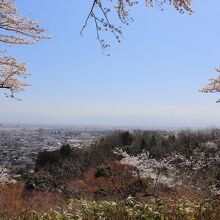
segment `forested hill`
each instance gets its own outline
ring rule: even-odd
[[[38,155],[34,174],[26,176],[26,185],[28,189],[43,189],[48,190],[53,189],[64,190],[68,188],[68,183],[72,181],[81,179],[84,180],[88,174],[87,171],[90,169],[96,170],[100,167],[110,169],[109,164],[119,162],[124,158],[123,154],[116,153],[118,149],[130,156],[134,158],[140,156],[143,152],[147,152],[148,156],[147,160],[151,160],[162,161],[174,154],[180,155],[188,160],[192,161],[194,157],[199,157],[198,150],[205,154],[213,154],[220,149],[220,130],[214,129],[212,130],[203,130],[199,131],[183,130],[178,132],[156,131],[135,131],[131,133],[127,131],[116,132],[94,143],[88,147],[83,149],[75,148],[71,149],[69,145],[62,146],[60,150],[52,151],[53,152],[43,151]],[[205,148],[206,145],[214,145],[214,147]],[[108,172],[107,169],[101,172]],[[216,176],[220,175],[216,172]]]
[[[71,216],[75,219],[78,215],[85,219],[89,216],[99,218],[103,213],[111,219],[122,219],[121,216],[133,216],[129,219],[140,219],[139,216],[144,216],[148,219],[178,219],[182,220],[189,219],[219,219],[220,215],[219,205],[220,189],[220,129],[195,131],[185,130],[176,132],[160,131],[135,131],[131,132],[125,131],[116,132],[92,144],[86,148],[72,148],[68,145],[64,145],[57,151],[44,151],[38,154],[34,173],[23,172],[22,178],[15,184],[6,184],[0,188],[0,217],[6,218],[11,217],[21,219],[24,215],[31,219],[44,219],[42,215],[54,219],[60,216],[64,217]]]

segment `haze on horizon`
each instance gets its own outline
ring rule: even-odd
[[[209,78],[216,76],[214,69],[219,65],[219,56],[220,46],[219,41],[220,31],[219,26],[220,2],[216,0],[211,4],[207,1],[198,1],[193,5],[195,13],[190,16],[186,14],[182,15],[169,7],[163,13],[157,9],[152,9],[139,6],[135,7],[132,12],[135,22],[128,26],[123,28],[124,38],[121,44],[117,44],[109,35],[105,36],[111,41],[110,57],[104,55],[98,45],[93,24],[89,23],[82,38],[79,34],[89,9],[86,2],[67,0],[65,5],[51,0],[45,1],[41,0],[33,1],[20,0],[17,3],[23,14],[29,14],[48,30],[48,34],[54,37],[50,40],[31,46],[8,46],[8,52],[16,56],[19,60],[27,63],[31,75],[27,81],[32,85],[24,92],[17,95],[23,100],[18,101],[4,97],[4,92],[0,90],[1,94],[0,122],[5,123],[73,124],[83,125],[135,126],[158,127],[201,127],[220,126],[220,105],[214,102],[219,98],[217,94],[206,95],[197,91],[206,84]],[[41,9],[43,4],[45,9],[51,8],[51,11]]]

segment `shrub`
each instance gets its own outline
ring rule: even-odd
[[[210,202],[192,203],[184,202],[184,203],[180,201],[174,204],[166,204],[159,200],[153,202],[143,203],[135,202],[131,196],[124,202],[100,201],[100,202],[81,200],[71,200],[67,210],[52,211],[42,214],[35,212],[30,213],[32,219],[38,220],[57,219],[83,219],[88,220],[92,219],[127,220],[137,220],[141,219],[146,220],[212,220],[220,220],[220,213],[219,202],[218,204]]]
[[[106,177],[110,176],[111,170],[109,166],[101,165],[102,166],[97,166],[95,172],[95,177],[97,178],[102,176]]]
[[[47,165],[48,164],[52,164],[58,162],[60,159],[60,155],[59,151],[42,151],[44,152],[40,152],[37,157],[36,161],[36,165],[35,166],[36,170],[38,170],[43,167]]]
[[[12,219],[13,216],[20,212],[23,206],[22,194],[23,190],[23,185],[21,184],[8,184],[4,185],[1,185],[0,188],[0,219]]]
[[[25,188],[28,190],[39,190],[41,191],[46,190],[50,190],[55,188],[58,187],[59,184],[56,181],[51,175],[42,171],[41,171],[30,174],[29,174],[26,180],[26,183]]]
[[[67,145],[63,145],[60,149],[60,153],[63,157],[67,157],[70,156],[71,152],[71,148],[69,144],[65,144]]]

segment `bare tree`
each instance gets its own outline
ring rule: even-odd
[[[30,19],[27,17],[22,17],[19,12],[15,5],[16,0],[0,0],[0,43],[12,45],[15,44],[24,45],[33,44],[37,43],[40,39],[47,39],[50,37],[43,35],[45,30],[39,26],[38,22]],[[5,89],[10,92],[5,94],[13,98],[15,93],[23,90],[27,83],[23,82],[22,79],[28,76],[26,65],[23,63],[19,63],[15,57],[0,55],[0,88]]]

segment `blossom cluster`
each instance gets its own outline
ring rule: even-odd
[[[155,184],[159,183],[168,187],[172,187],[176,186],[181,185],[190,181],[195,183],[195,186],[201,189],[203,188],[207,190],[211,193],[216,195],[220,194],[220,185],[216,176],[218,174],[220,165],[220,150],[216,143],[212,142],[207,142],[202,144],[198,147],[194,149],[189,157],[179,152],[174,152],[160,159],[156,159],[151,157],[149,152],[144,151],[139,154],[134,156],[130,155],[126,152],[121,149],[117,149],[115,153],[119,154],[123,157],[120,162],[123,164],[127,164],[133,166],[138,169],[142,178],[151,178]]]
[[[18,10],[15,6],[16,0],[0,0],[0,42],[8,44],[20,44],[20,45],[37,43],[41,39],[48,39],[51,38],[42,34],[46,31],[40,27],[37,21],[29,19],[28,17],[22,17]],[[21,78],[26,78],[28,75],[25,63],[19,63],[14,57],[2,55],[0,58],[0,88],[10,91],[10,93],[5,95],[14,98],[14,93],[24,90],[25,86],[27,86],[27,83],[23,82]]]
[[[220,92],[220,76],[217,76],[217,77],[209,79],[210,83],[206,86],[200,90],[201,92],[208,93],[213,93]],[[220,71],[220,68],[216,68],[216,70],[219,74]],[[219,102],[220,100],[216,101]]]
[[[49,38],[43,35],[42,34],[46,31],[42,28],[40,28],[38,22],[34,20],[32,20],[27,17],[21,17],[15,5],[16,0],[1,0],[0,3],[0,28],[2,33],[0,35],[0,41],[5,43],[14,44],[32,44],[36,43],[39,39],[42,39]]]
[[[26,78],[28,75],[26,67],[27,66],[23,63],[18,63],[16,59],[16,58],[8,56],[0,56],[0,88],[2,88],[7,89],[11,91],[11,94],[6,95],[9,96],[13,97],[14,95],[14,93],[18,92],[24,89],[24,87],[28,85],[28,84],[22,81],[21,78]]]
[[[15,183],[16,181],[10,178],[10,176],[8,174],[7,170],[3,167],[0,166],[0,185],[3,185],[7,183]]]
[[[146,178],[150,177],[154,182],[157,182],[165,185],[169,187],[175,186],[173,185],[176,184],[181,184],[181,182],[176,182],[176,179],[175,179],[177,171],[175,166],[173,165],[175,164],[170,163],[169,158],[164,158],[160,160],[154,159],[155,158],[150,158],[150,156],[149,152],[141,152],[143,153],[136,155],[138,156],[130,156],[127,152],[120,150],[122,149],[117,149],[117,154],[121,154],[123,157],[120,162],[123,164],[127,164],[133,166],[138,169],[142,178]]]

